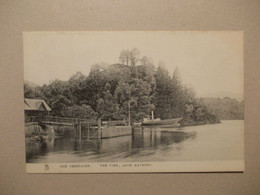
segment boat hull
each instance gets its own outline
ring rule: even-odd
[[[175,119],[171,119],[159,120],[160,121],[155,120],[151,120],[142,122],[142,126],[163,126],[168,127],[166,126],[170,127],[175,126],[177,127],[179,125],[179,121],[183,118],[173,118]]]

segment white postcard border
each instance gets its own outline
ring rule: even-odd
[[[26,163],[26,169],[27,173],[131,173],[145,173],[149,172],[153,173],[160,172],[244,172],[244,160],[233,160],[231,161],[186,161],[164,162],[111,162],[89,163],[85,162],[79,163]]]

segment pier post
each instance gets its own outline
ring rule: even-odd
[[[131,120],[130,107],[130,99],[128,102],[128,125],[131,126]]]
[[[78,128],[76,123],[74,123],[74,138],[77,138],[77,128]]]
[[[90,132],[89,127],[89,123],[87,123],[87,139],[90,139],[90,133],[89,130]]]
[[[82,134],[81,129],[82,129],[81,126],[81,122],[79,117],[78,120],[78,139],[81,139]]]
[[[99,140],[102,136],[101,127],[101,120],[102,119],[98,118],[98,138]]]
[[[79,118],[75,121],[77,122],[74,124],[75,130],[75,138],[80,139],[82,138],[82,131],[81,122]]]

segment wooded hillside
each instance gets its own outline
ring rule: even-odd
[[[162,61],[156,66],[151,59],[145,56],[140,57],[140,52],[136,49],[132,50],[123,50],[119,56],[119,63],[110,65],[103,63],[92,65],[90,73],[86,76],[79,72],[74,75],[67,81],[56,80],[47,85],[32,87],[27,83],[24,84],[24,96],[27,98],[37,98],[44,99],[52,109],[52,115],[59,116],[88,118],[93,119],[99,117],[105,120],[120,120],[128,118],[128,108],[130,103],[132,121],[142,121],[144,117],[149,117],[151,111],[154,111],[155,118],[168,119],[170,118],[181,117],[185,114],[187,105],[194,104],[197,109],[200,106],[195,99],[195,94],[192,89],[185,87],[182,83],[177,67],[171,76]]]
[[[244,119],[244,101],[242,101],[240,102],[235,99],[232,99],[228,97],[224,97],[226,98],[199,98],[198,101],[202,104],[206,105],[207,108],[212,114],[216,115],[219,119],[223,120],[227,120]]]

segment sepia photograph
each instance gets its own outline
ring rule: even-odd
[[[85,32],[23,32],[24,69],[24,125],[26,168],[28,173],[68,173],[145,172],[244,172],[244,79],[243,56],[243,32],[238,31],[105,31],[89,31]]]

